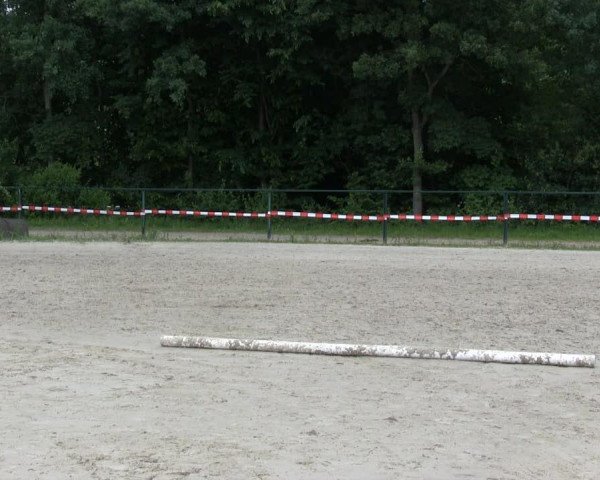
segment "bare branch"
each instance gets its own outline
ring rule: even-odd
[[[423,66],[422,69],[423,72],[427,82],[428,88],[429,89],[432,83],[431,78],[428,72],[427,71],[426,67]]]
[[[454,62],[454,57],[450,57],[446,62],[444,66],[440,72],[437,76],[432,82],[428,75],[426,71],[425,74],[428,84],[428,96],[431,97],[435,89],[444,76],[446,75],[451,66]]]

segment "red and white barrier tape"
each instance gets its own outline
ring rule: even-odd
[[[213,218],[213,217],[236,218],[267,218],[269,213],[255,212],[240,212],[218,211],[179,210],[161,209],[148,209],[144,211],[144,215],[164,215],[183,216],[206,217]]]
[[[0,206],[0,212],[7,212],[16,213],[20,211],[21,211],[21,207],[15,206],[8,207],[6,206]]]
[[[0,212],[8,212],[17,213],[21,211],[48,213],[60,213],[90,215],[100,216],[104,215],[109,216],[130,216],[139,217],[149,215],[187,216],[202,217],[244,218],[267,218],[269,213],[253,212],[206,211],[190,210],[158,209],[149,209],[137,211],[116,210],[108,209],[99,209],[64,207],[43,206],[25,205],[20,207],[18,206],[0,206]]]
[[[59,213],[74,214],[89,215],[128,216],[140,217],[144,214],[140,211],[126,211],[106,209],[75,208],[71,207],[38,206],[30,205],[24,205],[22,206],[0,207],[0,211],[16,213],[20,211],[38,212],[47,213]]]
[[[438,221],[457,222],[476,222],[499,221],[504,221],[505,215],[496,216],[482,215],[475,216],[467,215],[424,215],[402,214],[383,214],[373,215],[351,214],[321,213],[290,211],[269,211],[271,217],[283,217],[329,219],[337,220],[358,221],[375,221],[380,222],[386,220],[392,220],[407,221],[411,220],[418,221],[429,221],[434,222]]]
[[[59,213],[104,216],[141,217],[149,215],[156,216],[162,215],[169,216],[220,218],[252,218],[256,219],[279,218],[303,218],[335,220],[381,222],[386,220],[428,222],[502,222],[509,220],[563,221],[600,223],[600,215],[533,214],[520,213],[493,215],[427,215],[405,214],[379,214],[375,215],[330,213],[298,211],[276,210],[265,212],[245,212],[157,209],[148,209],[135,211],[46,206],[24,205],[22,206],[0,206],[0,212],[17,213],[21,211],[48,213]]]
[[[503,221],[505,220],[505,215],[494,216],[486,215],[423,215],[401,214],[393,214],[388,216],[390,220],[395,220],[406,221],[408,220],[438,222],[436,221],[450,222],[480,222]]]
[[[373,215],[351,214],[326,213],[318,212],[292,211],[279,211],[278,210],[267,212],[271,218],[276,218],[280,217],[285,218],[303,218],[326,219],[336,220],[359,221],[383,221],[389,219],[390,215]]]
[[[552,214],[509,214],[510,219],[527,220],[541,220],[562,221],[585,222],[600,222],[600,215],[574,215]]]

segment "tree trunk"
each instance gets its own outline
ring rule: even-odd
[[[194,104],[192,98],[188,95],[187,135],[188,150],[187,155],[187,170],[185,176],[185,180],[188,188],[194,188],[194,158],[192,146],[194,141],[194,127],[193,123],[194,119]]]
[[[53,91],[51,83],[48,79],[43,79],[43,98],[46,117],[46,121],[49,121],[52,117],[52,105]],[[47,159],[48,167],[53,163],[53,156],[50,152]]]
[[[417,110],[413,110],[412,115],[413,156],[413,214],[422,214],[423,209],[422,194],[422,168],[424,161],[424,151],[423,134],[424,122],[422,116]]]
[[[43,94],[44,106],[47,120],[52,117],[52,98],[53,96],[52,87],[49,80],[44,79],[43,84]]]
[[[268,129],[269,125],[266,97],[262,92],[262,87],[261,92],[258,99],[258,129],[261,133]]]
[[[186,175],[187,179],[187,184],[188,188],[193,188],[194,186],[194,181],[193,177],[194,173],[193,162],[193,157],[192,153],[188,153],[188,162]]]

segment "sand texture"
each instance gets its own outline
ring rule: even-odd
[[[438,348],[467,348],[600,354],[600,252],[487,249],[235,243],[2,242],[0,252],[0,479],[216,479],[591,479],[600,478],[600,369],[360,357],[337,357],[159,347],[161,334],[345,343],[396,344]]]

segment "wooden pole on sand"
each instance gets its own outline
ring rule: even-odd
[[[249,339],[237,339],[191,336],[162,336],[161,345],[165,347],[179,347],[271,352],[350,356],[365,356],[428,359],[434,359],[519,364],[531,364],[570,367],[595,367],[595,355],[569,354],[538,352],[516,352],[493,350],[461,349],[452,350],[448,349],[440,350],[394,345],[369,345],[299,342]]]

